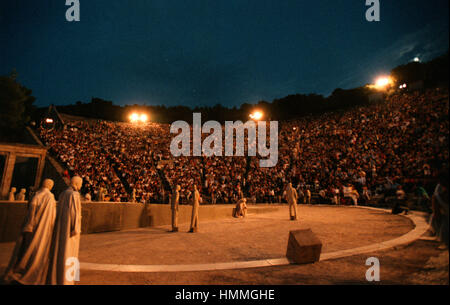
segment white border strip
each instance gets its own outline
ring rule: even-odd
[[[160,272],[180,272],[228,270],[267,267],[288,265],[293,264],[286,258],[279,258],[277,259],[268,259],[251,261],[219,263],[201,264],[173,265],[133,265],[111,264],[81,263],[81,270],[87,270],[118,272],[141,272],[145,273]],[[408,244],[418,239],[428,230],[429,226],[422,216],[424,215],[419,216],[421,212],[410,212],[410,214],[405,216],[411,220],[415,226],[413,230],[395,239],[361,247],[327,253],[323,253],[320,258],[320,261],[342,258],[371,252],[375,252],[392,248],[402,245]],[[354,208],[362,208],[390,213],[390,210],[360,206]]]

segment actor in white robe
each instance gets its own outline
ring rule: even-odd
[[[180,185],[176,185],[171,197],[171,201],[172,221],[172,232],[178,232],[178,218],[179,198],[179,193],[181,189]]]
[[[286,191],[286,200],[287,200],[289,204],[290,220],[297,220],[297,201],[298,197],[297,195],[297,191],[293,188],[291,183],[290,182],[287,186]]]
[[[71,186],[59,196],[57,214],[53,239],[51,255],[51,263],[48,280],[49,284],[58,285],[74,285],[74,280],[78,280],[79,273],[79,269],[74,268],[75,261],[78,260],[80,238],[81,232],[81,203],[79,190],[82,188],[82,178],[76,176],[71,179]]]
[[[201,199],[201,198],[196,185],[194,185],[194,191],[192,195],[192,213],[190,229],[189,233],[196,233],[198,230],[198,212]]]
[[[238,218],[241,217],[245,218],[247,214],[247,207],[246,202],[247,202],[246,198],[241,198],[236,205],[235,209],[235,213],[234,217]]]
[[[22,228],[22,233],[17,241],[9,264],[6,270],[4,278],[5,282],[10,282],[15,281],[22,284],[29,285],[42,285],[46,283],[49,265],[49,254],[56,215],[56,204],[54,196],[50,191],[55,183],[50,179],[45,179],[40,190],[34,195],[28,206],[28,212]]]

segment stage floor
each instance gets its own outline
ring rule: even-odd
[[[240,280],[225,281],[221,279],[196,282],[194,279],[200,275],[212,272],[227,273],[240,272],[251,273],[257,271],[250,269],[235,271],[230,270],[218,271],[176,272],[178,266],[192,266],[194,271],[196,265],[231,263],[240,263],[253,261],[285,258],[289,231],[310,227],[323,243],[322,256],[394,240],[412,231],[416,227],[409,218],[389,214],[383,211],[349,207],[315,206],[299,205],[299,221],[290,221],[287,205],[275,211],[264,214],[250,214],[244,219],[229,218],[223,220],[203,222],[200,218],[199,233],[187,233],[190,224],[181,224],[179,233],[170,233],[170,226],[137,229],[122,231],[82,235],[79,256],[82,266],[80,284],[133,283],[152,284],[157,275],[164,274],[164,281],[157,284],[234,284],[249,283],[246,276]],[[139,273],[139,266],[170,265],[174,267],[175,272]],[[15,243],[2,243],[0,247],[0,266],[5,267]],[[121,265],[136,266],[132,273],[106,271],[109,265]],[[304,268],[305,266],[288,265],[255,269],[281,270],[285,268]],[[197,273],[192,282],[183,275]],[[93,270],[92,266],[105,266],[104,271]],[[313,264],[323,266],[333,261],[326,261]],[[363,271],[366,267],[364,259],[360,267]],[[364,272],[359,279],[364,282]],[[369,257],[372,255],[362,255],[358,257]],[[255,284],[260,282],[249,282]],[[346,258],[351,260],[356,258]]]
[[[249,215],[244,219],[231,218],[223,220],[203,222],[199,218],[199,233],[186,233],[189,229],[189,224],[180,225],[180,233],[170,233],[171,226],[166,226],[107,233],[83,235],[81,240],[80,251],[80,261],[89,263],[155,265],[220,263],[220,262],[243,261],[277,258],[285,256],[287,246],[289,231],[310,227],[323,243],[322,253],[354,248],[392,239],[400,236],[413,229],[413,225],[409,219],[376,211],[361,209],[336,207],[300,206],[299,210],[300,220],[290,222],[287,205],[284,209],[267,214]]]

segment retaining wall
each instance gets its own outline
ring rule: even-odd
[[[82,234],[125,230],[146,227],[166,225],[171,225],[171,212],[169,204],[149,204],[98,202],[91,202],[89,203],[82,203]],[[27,212],[27,202],[16,202],[0,201],[0,242],[8,242],[16,240],[20,233],[23,222]],[[228,218],[232,217],[234,205],[201,205],[199,211],[199,216],[200,226],[202,221]],[[179,224],[190,223],[192,206],[187,205],[179,205]],[[253,214],[269,212],[279,208],[279,206],[261,205],[248,205],[248,212]]]

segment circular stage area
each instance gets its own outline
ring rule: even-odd
[[[229,218],[222,220],[204,222],[200,220],[199,233],[187,233],[189,228],[188,224],[181,225],[179,233],[170,233],[170,226],[164,226],[115,232],[83,235],[81,239],[80,252],[81,269],[93,270],[133,272],[169,272],[244,268],[289,264],[285,257],[289,231],[310,228],[323,243],[321,260],[340,257],[392,247],[419,238],[427,228],[422,222],[420,233],[409,218],[390,214],[383,210],[348,207],[314,206],[299,206],[300,219],[296,221],[289,221],[288,206],[283,206],[274,206],[274,211],[263,214],[250,214],[244,219]]]
[[[425,241],[423,236],[429,227],[424,213],[414,211],[406,216],[391,215],[389,211],[364,207],[326,206],[299,205],[300,221],[289,221],[288,205],[258,205],[249,207],[250,213],[246,219],[227,218],[213,221],[200,221],[199,233],[187,233],[190,224],[181,224],[179,233],[170,233],[170,225],[105,233],[83,234],[81,238],[80,255],[82,278],[80,284],[231,284],[322,284],[365,283],[366,259],[371,256],[380,257],[383,265],[383,284],[417,283],[415,275],[423,271],[431,257],[440,255],[433,241]],[[295,265],[285,258],[289,231],[310,228],[324,244],[319,263],[304,265]],[[14,242],[0,243],[0,275],[4,272],[14,247]],[[435,279],[427,277],[422,283],[443,282],[440,272]],[[448,278],[448,264],[447,271],[444,279]]]

